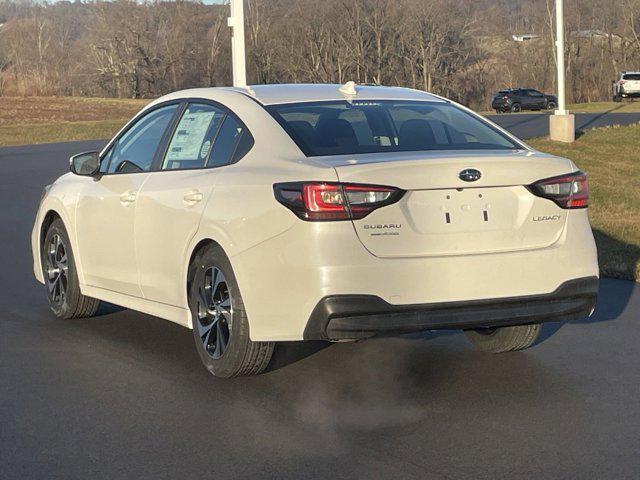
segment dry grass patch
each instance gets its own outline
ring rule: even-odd
[[[590,217],[598,245],[600,266],[604,275],[640,281],[640,175],[637,164],[640,160],[640,124],[623,127],[619,126],[602,128],[589,131],[583,135],[573,144],[561,144],[545,139],[534,139],[528,143],[540,150],[572,159],[583,171],[588,172],[590,185]]]
[[[0,97],[0,125],[46,123],[56,121],[76,122],[87,121],[97,121],[130,118],[151,100],[114,99],[79,97]]]
[[[121,126],[150,101],[148,100],[114,99],[73,97],[0,97],[0,146],[17,145],[66,141],[110,138]]]
[[[125,124],[128,119],[120,120],[89,121],[81,122],[68,122],[40,123],[16,125],[0,125],[0,146],[23,145],[69,141],[108,139],[114,136],[117,131]]]

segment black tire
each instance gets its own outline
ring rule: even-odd
[[[466,336],[477,349],[484,352],[493,353],[500,353],[525,349],[533,345],[539,336],[542,329],[542,324],[526,325],[485,329],[471,330],[465,331]]]
[[[547,106],[547,110],[555,110],[557,107],[556,103],[554,102],[548,102]]]
[[[622,101],[622,97],[620,95],[616,95],[613,97],[613,101],[617,103],[623,102]]]
[[[237,282],[229,260],[221,247],[212,244],[203,248],[195,257],[190,266],[188,291],[189,295],[189,304],[192,315],[193,333],[197,351],[203,364],[214,376],[226,378],[259,374],[266,368],[271,358],[274,348],[274,342],[254,342],[250,340],[248,320]]]
[[[91,317],[95,314],[100,304],[99,300],[83,295],[80,290],[76,267],[70,241],[62,220],[58,218],[52,222],[48,229],[41,247],[41,262],[50,308],[58,318],[67,319]]]
[[[518,103],[514,103],[513,105],[512,103],[511,109],[510,109],[512,113],[517,113],[522,111],[522,108],[520,104]]]

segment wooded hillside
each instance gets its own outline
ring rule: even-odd
[[[247,0],[245,8],[249,82],[253,83],[316,82],[342,82],[376,83],[414,87],[439,93],[478,108],[487,108],[492,92],[510,86],[524,86],[549,91],[554,90],[553,0],[355,0]],[[169,91],[196,86],[225,85],[231,84],[229,28],[225,25],[229,7],[183,1],[143,2],[128,1],[38,4],[29,0],[14,1],[0,0],[0,95],[66,95],[140,98],[158,96]],[[611,81],[619,70],[640,70],[640,0],[566,0],[569,99],[570,103],[610,99]],[[511,35],[538,34],[535,40],[516,42]]]

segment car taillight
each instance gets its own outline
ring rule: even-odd
[[[626,82],[625,80],[620,80],[619,83],[620,85],[624,85]]]
[[[328,182],[291,182],[275,184],[273,188],[276,199],[303,220],[310,221],[320,221],[355,220],[363,218],[376,209],[396,202],[404,195],[404,191],[394,187],[371,185],[347,184]]]
[[[587,176],[583,171],[570,174],[541,180],[528,187],[535,195],[549,199],[553,201],[562,208],[569,209],[586,208],[588,205],[588,185]]]

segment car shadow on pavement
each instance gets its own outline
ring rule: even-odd
[[[126,310],[125,308],[120,306],[105,302],[106,301],[101,301],[97,311],[94,316],[101,316],[113,314],[121,311]]]
[[[317,353],[329,347],[333,344],[327,341],[306,341],[302,342],[277,342],[273,354],[265,373],[275,371],[298,362]]]

